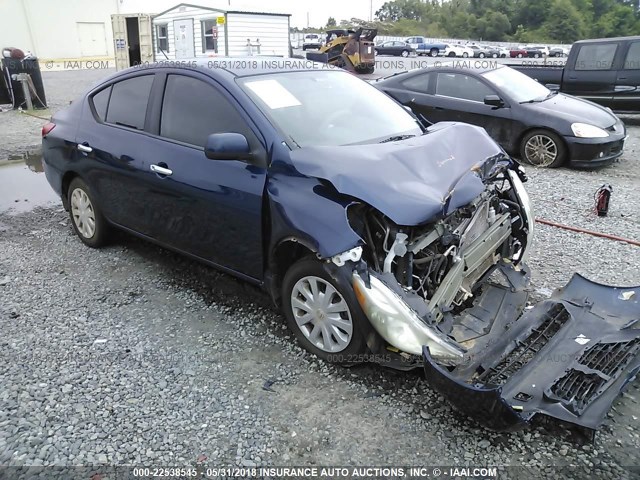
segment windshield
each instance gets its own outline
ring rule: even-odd
[[[545,99],[550,95],[551,91],[541,84],[529,77],[515,70],[505,66],[486,72],[482,74],[487,80],[510,96],[515,101],[519,103],[533,101],[540,101]]]
[[[309,71],[287,72],[241,78],[239,82],[243,89],[274,124],[286,135],[287,139],[300,147],[311,146],[332,146],[380,142],[396,136],[421,134],[422,130],[412,115],[386,95],[367,83],[343,71]]]

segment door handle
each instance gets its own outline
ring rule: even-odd
[[[87,153],[91,153],[93,149],[88,145],[86,144],[78,144],[77,147],[78,150]]]
[[[434,107],[434,110],[441,111],[445,110],[444,109],[443,107],[436,107],[438,106]]]
[[[157,165],[154,164],[150,165],[150,170],[155,173],[161,175],[165,176],[169,176],[173,173],[170,169]]]

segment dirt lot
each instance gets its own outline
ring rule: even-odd
[[[0,453],[0,465],[193,465],[199,460],[211,465],[453,465],[522,467],[504,471],[503,478],[581,478],[590,473],[599,478],[637,478],[637,452],[640,445],[638,391],[637,382],[617,402],[593,444],[581,444],[572,433],[538,427],[510,434],[488,432],[450,408],[423,380],[419,372],[401,373],[370,365],[347,369],[325,365],[299,348],[263,293],[233,278],[121,233],[108,248],[96,251],[84,247],[74,235],[61,205],[0,188]],[[637,162],[640,128],[635,118],[626,118],[630,136],[622,162],[594,172],[529,169],[528,188],[539,217],[640,240],[640,175]],[[565,283],[575,270],[594,280],[620,285],[640,285],[639,248],[539,225],[530,263],[539,298]],[[5,157],[37,142],[42,121],[10,112],[0,114],[0,141]],[[67,103],[72,89],[96,80],[73,72],[45,73],[52,111]],[[614,187],[611,215],[600,219],[591,212],[594,191],[605,182]],[[43,175],[29,171],[26,166],[0,167],[0,178],[18,178],[17,170],[28,176],[34,191],[48,188]],[[15,209],[15,200],[25,201],[31,208]]]

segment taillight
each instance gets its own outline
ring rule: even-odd
[[[51,122],[47,122],[42,128],[42,137],[44,137],[49,133],[55,128],[56,124]]]

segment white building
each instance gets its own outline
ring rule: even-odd
[[[0,30],[0,47],[14,47],[34,53],[42,60],[87,59],[116,60],[120,68],[138,61],[185,58],[185,56],[240,55],[258,54],[258,43],[262,55],[288,55],[289,15],[264,12],[251,12],[237,8],[238,2],[233,0],[233,7],[229,7],[229,0],[198,0],[203,6],[176,4],[175,0],[0,0],[0,18],[4,21]],[[167,50],[164,55],[159,49],[166,44]]]
[[[233,56],[262,55],[289,56],[289,36],[290,14],[230,10],[185,4],[180,4],[153,17],[154,37],[154,52],[157,60],[215,56]]]

